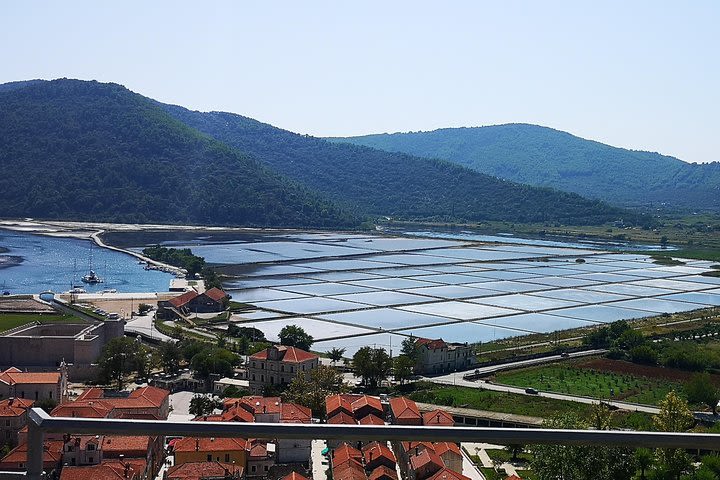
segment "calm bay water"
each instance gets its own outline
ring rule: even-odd
[[[167,291],[172,275],[158,271],[145,271],[134,257],[122,253],[93,246],[91,253],[91,241],[69,238],[58,238],[0,229],[0,257],[20,257],[23,261],[16,265],[0,267],[0,291],[8,291],[14,294],[25,293],[37,293],[48,290],[56,292],[64,292],[70,289],[72,285],[80,285],[89,292],[95,292],[107,289],[115,289],[119,292],[144,292]],[[105,282],[94,285],[83,284],[79,279],[90,270],[91,255],[93,269]]]

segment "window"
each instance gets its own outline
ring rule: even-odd
[[[39,392],[37,391],[35,391],[35,400],[38,400],[39,398]]]
[[[231,454],[227,453],[225,455],[225,462],[230,462],[230,455]]]
[[[293,373],[294,373],[294,367],[291,366],[290,368],[290,372]]]
[[[270,376],[270,384],[274,384],[274,377],[272,376]]]
[[[207,461],[210,462],[212,461],[212,456],[213,455],[209,454],[207,456]]]
[[[87,449],[89,451],[94,451],[95,449],[95,445],[93,444],[88,444]]]
[[[280,369],[282,373],[283,372],[285,371],[284,365],[281,365]]]
[[[7,426],[9,427],[11,422],[10,422],[9,418],[7,421],[6,419],[6,426]]]
[[[251,466],[251,470],[254,474],[255,473],[257,469],[258,468],[254,465]]]
[[[252,367],[255,368],[256,368],[256,363],[254,360],[252,363]]]
[[[53,393],[51,390],[49,393],[49,398],[52,399],[53,397]]]
[[[267,472],[268,470],[268,465],[264,465],[264,471]]]
[[[265,380],[265,379],[264,375],[261,375],[261,382],[264,382]]]
[[[255,374],[252,374],[252,380],[255,381],[256,379],[256,378]]]
[[[89,463],[93,463],[94,462],[94,458],[92,457],[93,456],[89,457]]]
[[[265,369],[265,363],[261,363],[261,369]]]
[[[76,465],[76,460],[73,456],[73,458],[71,458],[71,465]]]

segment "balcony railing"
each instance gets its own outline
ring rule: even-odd
[[[39,408],[32,408],[28,416],[28,457],[26,478],[37,480],[41,478],[43,469],[43,438],[45,433],[157,435],[208,437],[232,437],[286,439],[331,439],[376,440],[389,441],[396,440],[470,442],[484,442],[500,444],[615,445],[651,448],[655,447],[712,450],[720,450],[720,434],[577,430],[567,430],[528,428],[432,427],[388,425],[380,426],[270,423],[207,422],[70,418],[66,417],[52,417]]]

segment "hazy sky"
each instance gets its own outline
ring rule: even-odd
[[[25,79],[65,77],[117,82],[149,97],[199,110],[222,110],[243,114],[293,131],[321,136],[426,130],[444,127],[523,122],[545,125],[617,146],[661,152],[694,162],[720,161],[720,1],[580,1],[367,1],[226,1],[160,1],[72,2],[17,0],[0,2],[0,82]]]

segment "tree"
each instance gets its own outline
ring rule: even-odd
[[[521,444],[510,444],[505,447],[506,451],[512,455],[511,461],[513,462],[517,461],[517,458],[519,454],[523,452],[525,447]]]
[[[641,480],[645,480],[645,473],[652,465],[654,457],[652,451],[646,448],[640,448],[635,451],[634,456],[637,467],[641,470]]]
[[[106,381],[113,380],[117,381],[117,390],[123,389],[123,376],[137,370],[140,365],[142,368],[142,362],[146,361],[146,348],[135,340],[128,337],[118,337],[111,340],[104,346],[98,362],[102,371],[102,375]]]
[[[412,376],[415,363],[411,358],[403,354],[402,354],[394,359],[393,364],[393,371],[395,380],[400,382],[401,384]]]
[[[684,388],[686,394],[689,402],[694,403],[701,403],[706,405],[712,409],[713,415],[717,415],[717,405],[720,400],[720,390],[713,384],[709,373],[697,373],[692,376],[686,384]]]
[[[673,390],[666,395],[666,397],[659,404],[660,412],[653,417],[653,424],[658,431],[673,432],[683,432],[690,428],[694,425],[694,417],[688,406],[687,402],[676,394]],[[684,449],[672,448],[656,449],[656,454],[658,467],[668,475],[679,480],[683,473],[687,472],[691,465],[691,460],[687,453]]]
[[[299,375],[294,378],[287,389],[282,395],[284,401],[295,403],[305,406],[311,409],[316,416],[321,416],[324,411],[325,401],[326,397],[341,393],[349,392],[349,386],[345,383],[343,375],[335,369],[331,367],[321,365],[311,371],[308,376]]]
[[[327,352],[326,352],[328,357],[330,358],[334,365],[337,361],[341,360],[346,350],[345,348],[341,348],[333,347],[332,349]]]
[[[221,396],[224,398],[238,398],[250,395],[249,390],[239,388],[234,385],[230,385],[224,389]]]
[[[172,342],[164,342],[159,346],[160,364],[162,365],[164,372],[173,374],[178,372],[180,365],[180,361],[182,358],[182,353],[178,345]]]
[[[224,376],[230,376],[233,372],[233,367],[240,363],[240,358],[233,353],[225,349],[211,346],[208,346],[193,356],[190,363],[193,370],[202,378],[207,379],[212,374],[218,374]]]
[[[197,394],[192,397],[190,402],[189,413],[196,416],[211,415],[216,408],[221,408],[222,404],[209,395]]]
[[[420,348],[417,342],[417,338],[411,336],[406,338],[402,341],[401,348],[401,355],[404,355],[413,361],[413,366],[416,364],[420,354]]]
[[[608,447],[593,445],[535,445],[531,447],[534,454],[532,465],[533,469],[540,480],[591,480],[600,479],[629,480],[635,472],[635,463],[632,450],[625,447]],[[578,429],[585,429],[589,427],[588,423],[572,415],[548,419],[543,426],[547,428]]]
[[[386,380],[392,369],[392,363],[391,359],[385,350],[381,348],[374,348],[367,346],[359,349],[353,357],[354,375],[362,378],[362,383],[374,389],[384,380]]]
[[[314,341],[313,337],[306,333],[301,327],[294,325],[287,325],[282,328],[278,335],[279,336],[281,345],[294,346],[308,352]]]
[[[56,400],[49,398],[38,401],[33,404],[33,407],[42,408],[48,415],[58,404]]]

